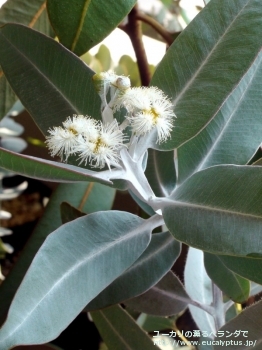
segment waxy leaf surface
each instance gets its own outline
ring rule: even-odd
[[[91,310],[103,308],[115,304],[119,303],[143,293],[157,283],[171,268],[180,253],[180,243],[174,240],[169,232],[160,233],[154,234],[148,247],[136,262],[127,270],[88,304],[85,310]]]
[[[79,55],[81,55],[100,42],[114,29],[115,29],[131,10],[137,0],[123,0],[110,2],[106,0],[48,0],[47,3],[48,14],[53,27],[61,43],[69,49]]]
[[[93,72],[76,56],[54,40],[38,32],[24,26],[15,24],[8,24],[0,29],[0,63],[7,79],[15,92],[43,133],[46,134],[48,129],[54,126],[60,126],[67,117],[76,114],[90,115],[94,118],[100,119],[100,99],[93,86],[92,81]]]
[[[261,142],[262,126],[261,119],[262,101],[261,97],[262,83],[262,51],[258,56],[239,84],[225,102],[213,120],[194,138],[178,148],[177,152],[178,156],[178,181],[180,183],[193,173],[214,165],[225,164],[237,164],[242,165],[247,164],[250,159],[255,153]]]
[[[174,104],[177,117],[174,123],[175,127],[172,131],[172,138],[165,143],[155,144],[154,148],[169,149],[176,148],[190,139],[203,129],[214,117],[220,109],[226,99],[240,81],[251,65],[261,49],[262,43],[262,4],[260,0],[212,0],[195,18],[179,36],[167,52],[164,58],[158,66],[152,80],[151,84],[159,87],[170,97]]]
[[[38,344],[45,343],[57,337],[81,311],[85,306],[91,300],[133,263],[143,252],[149,244],[153,227],[150,222],[128,213],[113,211],[109,212],[105,211],[88,215],[75,220],[60,227],[48,237],[36,255],[11,305],[7,319],[0,331],[0,344],[2,350],[7,350],[15,345]]]
[[[154,344],[148,335],[140,328],[132,317],[123,309],[119,306],[113,306],[104,310],[93,312],[91,314],[93,320],[107,346],[108,350],[124,350],[122,349],[131,350],[145,349],[148,350],[160,350],[158,346]]]
[[[35,29],[49,36],[51,36],[53,32],[50,25],[47,14],[46,9],[46,0],[9,0],[3,4],[0,10],[0,26],[10,22],[23,24]],[[14,93],[3,74],[1,67],[0,69],[0,119],[6,114],[14,103],[17,98]]]
[[[107,210],[111,209],[115,194],[115,190],[109,187],[96,183],[81,182],[81,183],[60,184],[53,193],[46,207],[43,215],[39,221],[33,233],[30,237],[25,247],[21,253],[18,260],[8,275],[4,283],[0,287],[0,325],[6,317],[8,309],[15,294],[22,280],[34,257],[48,235],[59,227],[62,223],[60,216],[59,207],[61,202],[65,201],[87,213],[90,213],[101,210]]]
[[[177,240],[184,242],[189,245],[215,254],[221,254],[255,258],[262,258],[262,210],[260,205],[262,198],[262,188],[260,184],[262,177],[262,171],[261,167],[255,166],[244,166],[222,165],[212,167],[199,172],[192,176],[176,189],[170,198],[163,205],[163,214],[167,227]]]

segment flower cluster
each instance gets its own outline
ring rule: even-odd
[[[170,133],[173,127],[173,123],[175,116],[172,103],[162,91],[156,87],[134,87],[121,91],[116,99],[114,103],[114,109],[118,110],[122,105],[127,109],[129,114],[127,117],[131,124],[133,132],[138,136],[142,136],[150,132],[156,128],[158,136],[157,142],[161,143],[161,142],[165,141],[170,137]]]
[[[102,101],[101,105],[102,121],[98,121],[88,116],[76,115],[69,117],[58,127],[54,127],[48,130],[50,136],[47,136],[46,143],[52,156],[58,155],[62,160],[67,161],[70,155],[77,155],[80,163],[89,164],[94,167],[104,168],[106,164],[110,170],[111,166],[118,167],[121,162],[120,150],[129,146],[134,148],[134,137],[137,140],[155,130],[157,131],[157,142],[161,142],[165,141],[170,137],[175,116],[172,103],[167,97],[164,92],[156,87],[130,87],[130,81],[128,77],[118,76],[114,73],[105,72],[93,75],[93,80],[96,89]],[[125,107],[127,114],[123,123],[119,126],[114,116],[114,112],[120,109],[121,107]],[[133,133],[128,145],[127,138],[122,131],[130,125]],[[110,100],[108,103],[108,95],[110,95]]]
[[[87,116],[79,115],[74,115],[72,119],[69,116],[63,124],[63,127],[56,127],[48,130],[50,135],[46,137],[46,142],[52,156],[58,155],[63,160],[65,155],[65,162],[71,154],[79,154],[80,165],[83,161],[87,165],[87,161],[93,167],[103,168],[106,164],[110,169],[110,165],[116,165],[119,160],[119,151],[123,146],[124,136],[117,123],[115,120],[110,124],[105,125],[101,122]]]

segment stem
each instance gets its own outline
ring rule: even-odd
[[[150,72],[147,58],[144,46],[142,39],[142,32],[141,23],[138,19],[138,13],[139,13],[137,4],[131,11],[128,16],[128,23],[119,27],[124,30],[129,36],[133,46],[136,56],[139,71],[142,85],[144,86],[148,86],[150,82],[151,76]]]
[[[149,24],[157,33],[161,35],[168,45],[169,47],[173,42],[174,40],[170,33],[158,22],[153,18],[139,11],[137,13],[137,18],[145,23]]]
[[[214,313],[213,315],[215,322],[217,331],[218,330],[225,324],[225,316],[224,309],[223,296],[222,291],[213,283],[212,282],[213,300]]]
[[[153,191],[143,171],[142,166],[143,157],[136,162],[131,157],[127,149],[123,148],[120,152],[122,163],[122,170],[118,173],[112,170],[112,174],[109,179],[119,179],[126,180],[129,185],[129,189],[140,199],[144,202],[148,204],[149,199],[155,196]]]

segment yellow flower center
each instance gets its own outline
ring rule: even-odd
[[[159,113],[154,109],[156,108],[150,108],[149,110],[145,110],[144,113],[146,114],[150,114],[151,117],[152,115],[152,123],[154,126],[157,122],[158,117],[159,119]]]
[[[71,127],[68,127],[68,131],[72,133],[72,134],[76,136],[77,134],[78,136],[78,133],[73,126],[69,126]]]
[[[105,144],[102,139],[101,137],[98,137],[96,141],[94,143],[95,146],[93,152],[95,153],[99,153],[100,147],[105,146]]]

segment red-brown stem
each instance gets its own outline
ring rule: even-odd
[[[139,11],[138,11],[137,15],[137,19],[138,19],[151,26],[157,33],[161,35],[168,45],[169,46],[173,43],[174,39],[170,33],[159,23],[153,18]]]
[[[128,16],[128,22],[126,25],[118,26],[122,29],[128,34],[132,43],[136,56],[139,71],[141,80],[141,84],[144,86],[148,86],[150,82],[151,76],[150,72],[147,58],[144,46],[142,39],[142,32],[141,23],[138,19],[138,8],[136,4]]]

